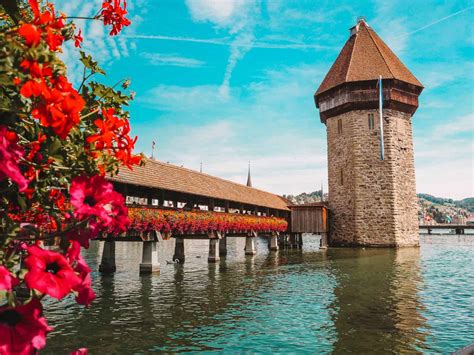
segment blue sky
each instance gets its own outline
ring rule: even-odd
[[[367,21],[423,84],[425,89],[420,98],[420,106],[414,117],[415,159],[418,191],[445,197],[463,198],[474,195],[474,116],[473,112],[474,92],[473,41],[474,1],[306,1],[273,0],[265,1],[243,0],[128,0],[128,7],[133,24],[115,38],[109,38],[100,23],[80,21],[85,40],[84,49],[99,59],[108,73],[107,80],[112,83],[124,77],[130,77],[137,98],[130,107],[133,131],[138,137],[137,150],[150,155],[152,140],[158,144],[155,155],[158,159],[198,170],[202,160],[204,172],[242,183],[246,182],[247,164],[251,161],[253,186],[279,194],[307,192],[318,189],[322,181],[327,190],[326,135],[313,101],[314,93],[348,37],[348,30],[360,15],[366,16]],[[57,0],[58,7],[71,15],[91,16],[100,5],[100,0],[83,2]],[[77,53],[74,48],[65,47],[64,57],[72,76],[76,80],[81,71],[76,61]]]

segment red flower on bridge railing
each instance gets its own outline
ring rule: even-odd
[[[164,233],[170,232],[179,234],[190,233],[206,233],[212,231],[225,231],[240,232],[257,231],[262,232],[285,231],[288,226],[287,221],[281,218],[229,213],[202,211],[169,210],[153,208],[129,208],[128,212],[130,223],[129,229],[141,232],[157,231]]]

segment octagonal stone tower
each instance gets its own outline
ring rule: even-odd
[[[418,97],[423,89],[421,84],[363,19],[359,19],[356,25],[350,29],[350,36],[315,94],[315,102],[320,114],[321,121],[327,128],[330,225],[329,244],[335,246],[367,246],[390,247],[415,246],[419,245],[419,236],[411,119],[418,106]],[[382,77],[383,117],[383,147],[379,120],[379,81]],[[382,160],[381,147],[384,155]]]

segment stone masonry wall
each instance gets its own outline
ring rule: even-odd
[[[418,225],[411,120],[410,115],[396,111],[384,110],[385,161],[380,159],[378,110],[356,110],[327,119],[329,182],[329,205],[331,212],[331,231],[330,244],[335,245],[396,246],[407,246],[418,245]],[[369,129],[368,113],[374,114],[375,129]],[[342,134],[338,133],[338,119],[342,119]],[[344,179],[341,185],[341,169]]]

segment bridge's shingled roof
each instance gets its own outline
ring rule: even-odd
[[[133,167],[133,170],[122,168],[117,176],[109,177],[109,180],[135,185],[174,191],[218,199],[232,201],[240,203],[282,210],[289,210],[288,206],[289,201],[280,196],[257,189],[189,169],[150,159],[146,159],[146,165]]]
[[[423,87],[422,85],[377,34],[364,20],[360,20],[355,27],[355,34],[348,39],[317,91],[315,95],[318,95],[342,84],[350,82],[377,80],[381,74],[382,79],[396,79],[419,87]]]

